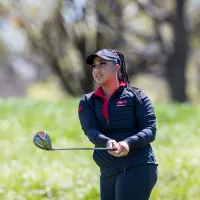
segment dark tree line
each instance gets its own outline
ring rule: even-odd
[[[187,11],[189,1],[185,0],[164,1],[156,0],[142,1],[138,0],[134,1],[106,0],[86,1],[86,3],[81,9],[82,12],[70,22],[66,20],[66,13],[72,9],[76,15],[76,6],[73,1],[58,1],[57,6],[51,18],[44,22],[41,29],[37,29],[38,33],[33,31],[33,25],[26,18],[24,27],[30,39],[32,50],[41,54],[60,80],[64,90],[71,95],[78,95],[89,92],[93,89],[93,80],[91,76],[91,69],[84,64],[85,56],[101,48],[113,48],[122,51],[125,55],[129,73],[131,77],[143,72],[156,74],[163,76],[167,81],[171,95],[172,100],[178,102],[184,102],[188,100],[186,92],[186,70],[190,49],[190,35],[196,30],[195,28],[199,26],[198,22],[192,29],[189,25],[189,18]],[[20,6],[16,2],[15,6]]]

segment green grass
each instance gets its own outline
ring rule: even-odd
[[[79,124],[77,113],[78,99],[69,99],[64,101],[54,102],[47,102],[28,99],[21,99],[13,100],[10,99],[6,100],[0,100],[0,145],[1,149],[0,154],[0,200],[44,200],[48,199],[59,200],[99,200],[99,170],[92,160],[92,151],[70,151],[50,152],[41,150],[34,146],[32,141],[34,133],[45,129],[51,137],[52,141],[54,147],[93,147],[82,131]],[[159,178],[157,184],[152,193],[151,200],[200,200],[200,181],[199,177],[200,171],[200,125],[200,106],[194,105],[169,105],[155,105],[158,128],[156,141],[152,144],[159,163]]]

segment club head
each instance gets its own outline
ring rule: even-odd
[[[52,145],[51,140],[49,136],[46,132],[42,131],[39,131],[41,132],[36,133],[33,139],[33,141],[37,147],[38,147],[45,150],[52,150]]]

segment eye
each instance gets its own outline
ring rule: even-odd
[[[105,64],[106,66],[106,62],[104,61],[100,61],[102,62],[98,62],[92,65],[92,68],[94,68],[98,66],[100,67],[104,67]]]
[[[100,64],[101,66],[106,64],[106,62],[101,61]]]

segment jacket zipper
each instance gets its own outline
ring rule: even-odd
[[[118,90],[114,91],[114,92],[108,100],[107,110],[108,114],[107,124],[110,125],[109,120],[109,103],[110,99],[114,96],[117,91]]]
[[[110,97],[110,99],[108,101],[107,109],[108,115],[108,119],[106,120],[109,127],[110,123],[109,122],[109,102],[112,97]],[[121,156],[120,158],[122,162],[123,168],[123,172],[126,172],[126,170],[123,159]]]
[[[111,98],[108,100],[108,103],[107,107],[108,105],[107,109],[108,113],[108,117],[107,121],[108,127],[110,125],[109,122],[109,102]],[[124,158],[120,157],[121,161],[122,161],[123,171],[124,172],[126,172],[126,170],[123,159]]]
[[[122,161],[123,168],[123,172],[126,172],[126,170],[123,159],[124,158],[120,157]]]
[[[107,108],[108,116],[107,121],[108,127],[110,125],[109,120],[109,102],[110,98],[108,101]]]

